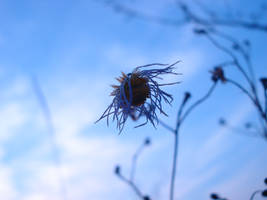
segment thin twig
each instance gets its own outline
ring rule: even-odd
[[[115,173],[119,178],[130,186],[134,191],[137,195],[139,197],[143,200],[151,200],[149,196],[146,195],[144,196],[141,191],[137,186],[134,181],[134,179],[136,168],[137,161],[139,157],[143,151],[146,146],[150,145],[150,143],[151,143],[149,138],[146,138],[140,147],[137,149],[132,158],[132,164],[131,168],[130,177],[128,180],[125,176],[122,175],[120,171],[120,167],[118,165],[115,169]]]
[[[264,97],[265,101],[264,99],[265,103],[265,117],[267,122],[267,90],[264,90]]]
[[[207,38],[211,41],[213,45],[230,56],[234,61],[235,66],[238,68],[238,69],[243,75],[248,82],[251,87],[253,88],[253,84],[252,82],[245,71],[244,70],[239,63],[238,60],[234,54],[229,50],[225,47],[218,43],[214,38],[210,36],[210,34],[206,33],[208,34],[205,34]]]
[[[60,172],[57,175],[59,179],[61,189],[61,193],[62,199],[67,199],[66,195],[67,193],[65,183],[64,185],[65,180],[63,180],[63,176],[60,169],[61,163],[61,159],[59,154],[59,150],[56,144],[55,139],[55,134],[53,122],[51,114],[47,101],[43,92],[36,78],[34,76],[32,79],[32,84],[34,91],[35,94],[42,110],[48,129],[48,133],[49,131],[51,145],[53,149],[54,155],[54,160],[56,164],[56,167],[60,167],[57,170]]]
[[[173,160],[171,176],[170,191],[170,200],[173,200],[174,198],[174,194],[175,182],[177,166],[177,162],[179,142],[179,127],[180,127],[179,125],[177,129],[176,127],[176,131],[174,135],[174,147]]]
[[[190,112],[200,104],[204,102],[204,101],[208,99],[214,90],[217,84],[216,83],[218,82],[214,82],[208,91],[203,97],[198,100],[187,109],[183,115],[182,117],[181,115],[180,123],[182,123],[185,119],[190,113]]]
[[[250,198],[250,200],[253,200],[256,194],[261,193],[259,192],[263,192],[260,190],[258,190],[254,192],[253,193]]]
[[[129,185],[134,191],[137,195],[139,197],[142,199],[144,198],[142,197],[144,197],[142,193],[139,189],[134,183],[135,182],[133,182],[130,180],[129,180],[122,175],[121,174],[117,174],[118,177],[123,181]]]
[[[189,96],[185,96],[185,97],[181,105],[180,105],[177,117],[176,128],[174,134],[174,147],[173,160],[171,176],[170,191],[170,200],[173,200],[174,198],[175,179],[176,175],[177,165],[177,161],[179,146],[179,133],[180,127],[182,123],[188,114],[197,106],[202,103],[210,96],[214,89],[216,85],[216,82],[214,82],[214,83],[206,95],[197,101],[190,107],[186,110],[184,115],[181,114],[183,114],[183,110],[189,98]]]
[[[137,150],[133,156],[132,161],[132,165],[130,179],[133,183],[134,179],[136,169],[136,166],[137,160],[139,156],[143,150],[145,146],[145,143],[143,143]]]
[[[175,180],[176,175],[178,154],[179,140],[179,135],[180,119],[183,109],[187,102],[189,97],[188,97],[185,95],[183,100],[179,108],[178,115],[177,113],[177,118],[176,127],[173,133],[174,133],[174,150],[173,157],[172,170],[171,174],[170,191],[170,200],[173,200],[174,196]]]
[[[220,44],[208,34],[205,34],[210,41],[219,49],[223,51],[233,58],[235,65],[237,68],[243,75],[249,84],[251,88],[253,96],[254,96],[254,102],[259,111],[261,117],[264,119],[265,123],[267,122],[266,118],[265,117],[264,113],[259,100],[257,92],[255,85],[251,79],[250,79],[248,75],[244,70],[238,61],[238,60],[234,54],[229,50]]]
[[[226,81],[234,85],[247,95],[255,105],[259,112],[260,116],[262,116],[265,121],[265,115],[262,108],[260,104],[257,100],[253,98],[251,94],[240,84],[235,81],[230,79],[226,79]]]
[[[237,49],[239,53],[240,52],[247,64],[249,72],[250,72],[252,79],[252,81],[255,85],[255,77],[254,70],[253,70],[249,54],[243,47],[240,43],[240,42],[236,40],[236,39],[231,36],[227,34],[217,30],[213,28],[209,29],[209,32],[213,33],[219,36],[220,37],[225,39],[232,43],[232,45],[237,45]]]
[[[125,15],[132,18],[142,19],[143,20],[153,22],[160,24],[165,25],[177,26],[182,25],[186,23],[186,20],[176,20],[159,16],[155,16],[147,14],[126,6],[120,3],[108,0],[104,0],[105,3],[109,6],[114,9],[115,12],[123,13]]]
[[[175,129],[174,129],[168,125],[164,122],[160,120],[159,121],[160,126],[161,125],[168,130],[173,133],[175,133]]]
[[[230,19],[231,20],[226,20],[213,17],[211,20],[208,20],[200,17],[195,14],[197,12],[192,12],[185,3],[179,0],[177,2],[179,6],[184,13],[189,19],[188,22],[193,22],[200,25],[209,26],[222,26],[235,27],[239,27],[247,29],[254,30],[262,31],[265,33],[267,33],[267,24],[261,24],[254,22],[250,22],[238,20]]]
[[[228,78],[226,78],[226,82],[231,83],[232,84],[238,88],[250,98],[252,102],[256,105],[256,101],[255,100],[249,92],[249,91],[245,89],[242,85],[235,81]]]
[[[229,125],[227,125],[228,128],[234,132],[241,135],[244,135],[244,132],[246,136],[253,137],[257,137],[262,136],[262,133],[260,132],[263,132],[256,127],[253,128],[255,129],[254,132],[249,131],[245,130]]]

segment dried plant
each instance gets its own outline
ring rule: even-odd
[[[104,112],[103,114],[97,122],[102,119],[107,118],[107,125],[112,114],[112,119],[117,121],[117,127],[121,133],[127,120],[129,116],[134,120],[136,120],[143,116],[147,119],[145,122],[135,127],[139,127],[145,125],[149,122],[155,127],[155,123],[158,123],[158,117],[156,112],[158,109],[161,114],[168,115],[163,111],[162,104],[163,99],[166,103],[171,104],[173,99],[171,95],[163,91],[160,87],[179,83],[180,82],[159,84],[155,79],[161,79],[160,75],[169,74],[179,75],[173,71],[175,66],[179,61],[170,65],[166,64],[155,63],[137,67],[132,71],[134,72],[126,74],[122,72],[122,77],[116,79],[119,81],[120,85],[111,85],[115,89],[110,95],[115,97],[112,102]],[[167,67],[159,69],[157,68],[140,70],[143,68],[152,67],[165,66]]]
[[[175,5],[177,9],[182,15],[181,19],[174,19],[162,16],[153,16],[139,11],[127,6],[119,1],[111,0],[106,0],[105,3],[117,12],[132,18],[138,18],[146,21],[160,24],[164,26],[171,26],[179,28],[183,25],[188,24],[194,25],[192,31],[199,37],[205,37],[220,53],[224,53],[228,58],[219,62],[215,65],[211,67],[211,78],[213,82],[211,86],[204,96],[190,105],[188,103],[191,96],[189,92],[185,93],[184,97],[178,109],[177,118],[175,126],[173,127],[166,123],[157,119],[161,125],[169,131],[173,133],[174,137],[173,159],[170,183],[170,188],[169,199],[174,200],[175,179],[176,175],[180,128],[183,122],[193,110],[209,98],[218,84],[226,85],[231,85],[241,91],[251,102],[255,109],[259,118],[259,122],[250,122],[245,124],[246,131],[237,131],[244,133],[252,133],[261,137],[267,139],[267,77],[256,77],[251,59],[251,48],[252,44],[250,40],[246,38],[240,39],[240,36],[231,35],[220,30],[220,28],[225,27],[234,29],[239,28],[249,31],[258,31],[264,34],[267,34],[267,24],[259,20],[266,19],[266,14],[267,6],[263,4],[260,11],[256,11],[258,15],[249,15],[254,16],[249,19],[233,16],[224,16],[206,6],[198,0],[194,0],[192,5],[185,1],[178,0]],[[243,79],[242,83],[232,78],[227,69],[231,67],[236,70]],[[150,198],[141,194],[134,183],[124,178],[120,174],[116,173],[122,179],[131,185],[141,199]],[[214,193],[210,195],[212,199],[225,199]],[[191,11],[193,6],[197,7],[204,15],[199,15],[199,12]],[[228,122],[224,119],[220,119],[220,125],[228,125]],[[113,113],[108,110],[104,114],[101,119]],[[126,90],[124,89],[119,90],[116,86],[114,94]],[[263,196],[266,196],[266,190],[261,190]],[[250,199],[260,192],[256,191]],[[260,81],[261,88],[256,87]],[[127,117],[131,113],[128,108]],[[120,168],[116,168],[116,172],[120,172]],[[122,107],[118,103],[117,108]],[[122,80],[126,79],[126,75]],[[122,120],[123,124],[126,120]],[[109,109],[113,107],[112,104]],[[256,123],[260,125],[255,125]]]

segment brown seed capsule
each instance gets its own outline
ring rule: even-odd
[[[144,104],[146,100],[150,95],[150,89],[148,85],[148,81],[147,78],[140,77],[138,74],[132,74],[130,78],[130,81],[132,93],[132,105],[135,106],[139,106]],[[130,96],[131,98],[130,91],[130,90],[128,82],[124,85],[124,90],[127,100],[130,101]]]
[[[176,84],[179,82],[171,83],[167,83],[161,84],[157,83],[156,78],[162,78],[159,76],[166,74],[171,74],[178,75],[173,71],[175,66],[179,61],[169,65],[157,63],[140,66],[136,67],[131,73],[127,74],[122,73],[122,75],[116,79],[119,81],[119,85],[112,85],[113,89],[111,96],[115,97],[113,98],[112,102],[104,112],[97,122],[102,119],[107,118],[107,124],[111,116],[117,123],[117,128],[122,131],[126,122],[129,117],[133,119],[133,120],[137,120],[141,117],[145,117],[146,121],[136,127],[144,126],[150,121],[154,127],[158,121],[157,110],[162,114],[168,115],[162,110],[162,100],[170,105],[173,99],[171,95],[163,91],[160,86],[163,86]],[[143,69],[154,66],[166,66],[162,68]]]
[[[131,104],[133,106],[140,106],[144,104],[146,100],[150,95],[150,89],[148,83],[148,79],[146,78],[140,77],[138,73],[134,73],[130,75],[132,76],[126,76],[123,72],[122,74],[123,76],[116,79],[121,83],[126,79],[130,79],[131,92],[130,89],[128,80],[126,80],[124,87],[124,91],[126,98],[128,102],[132,101]],[[116,90],[120,90],[119,86],[113,85],[111,86],[115,89],[111,94],[113,97],[116,93]],[[130,92],[132,93],[130,96]],[[132,97],[132,99],[129,98]]]

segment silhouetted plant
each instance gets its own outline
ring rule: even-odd
[[[210,196],[211,199],[218,200],[228,200],[225,198],[223,198],[218,195],[219,194],[214,193],[213,192]]]
[[[197,12],[193,12],[187,1],[177,0],[176,3],[177,9],[181,10],[182,16],[180,20],[159,16],[152,16],[146,13],[141,12],[130,7],[127,7],[126,4],[115,0],[102,0],[109,6],[119,13],[121,13],[133,18],[139,18],[147,21],[154,22],[164,25],[170,25],[178,28],[183,25],[188,24],[193,24],[193,30],[197,35],[206,37],[218,50],[224,52],[230,59],[217,64],[211,72],[212,74],[212,79],[219,79],[224,83],[231,84],[243,92],[251,101],[254,105],[260,118],[260,128],[259,135],[263,135],[263,138],[267,139],[267,77],[260,78],[260,82],[263,84],[265,104],[259,100],[259,93],[257,87],[256,88],[257,83],[254,71],[252,65],[250,53],[251,43],[248,39],[244,39],[241,41],[230,35],[218,30],[219,27],[226,27],[235,28],[239,27],[250,30],[260,31],[266,34],[267,32],[267,23],[261,23],[260,19],[266,18],[267,8],[266,4],[261,4],[258,12],[261,16],[251,13],[249,19],[242,19],[241,17],[235,18],[230,18],[232,17],[222,15],[206,6],[198,0],[194,0],[193,3],[199,10],[205,14],[205,16],[199,16]],[[226,76],[224,68],[229,67],[230,66],[235,67],[245,79],[246,83],[242,84],[230,78],[230,76]],[[222,45],[219,40],[223,40],[229,43],[229,46]],[[241,65],[241,61],[245,61],[247,72],[244,66]],[[246,84],[250,85],[247,89]]]
[[[184,97],[178,111],[175,127],[176,128],[173,128],[164,122],[159,120],[158,120],[161,125],[165,128],[173,133],[174,137],[174,148],[172,168],[170,184],[170,200],[173,200],[174,196],[175,180],[176,176],[177,162],[178,153],[179,141],[180,128],[183,122],[194,109],[201,104],[210,97],[216,86],[219,79],[214,79],[212,84],[210,88],[206,94],[201,98],[193,103],[185,109],[185,107],[187,103],[191,97],[191,93],[187,92],[185,92]],[[146,139],[145,141],[136,152],[133,157],[132,168],[130,179],[128,179],[124,176],[122,175],[120,171],[120,167],[118,166],[115,167],[115,174],[122,180],[130,186],[141,199],[145,197],[144,196],[140,190],[136,185],[134,182],[134,177],[137,159],[144,147],[150,144],[150,140]],[[106,110],[100,119],[104,119],[102,118],[107,117]],[[115,112],[111,112],[109,111],[107,112],[112,114]],[[132,83],[129,80],[130,84]],[[131,95],[134,96],[134,94]]]
[[[166,64],[155,63],[137,67],[130,73],[126,74],[122,73],[122,77],[116,79],[119,81],[120,85],[111,85],[115,89],[110,95],[115,97],[112,102],[104,112],[100,119],[95,122],[97,122],[102,119],[107,118],[107,123],[108,125],[110,115],[112,119],[117,121],[117,127],[121,133],[127,120],[129,116],[135,121],[141,117],[145,116],[146,120],[145,123],[140,124],[135,128],[145,125],[149,122],[155,127],[155,123],[158,123],[158,117],[156,112],[158,109],[161,114],[168,115],[163,111],[162,104],[162,100],[170,105],[173,99],[171,95],[163,91],[160,87],[179,83],[179,82],[160,84],[154,79],[161,79],[160,75],[168,74],[179,75],[173,71],[175,66],[179,61],[178,61],[170,65]],[[158,68],[150,69],[142,69],[149,67],[155,67],[164,66],[164,68],[156,69]]]
[[[145,148],[145,147],[149,147],[147,146],[151,145],[151,141],[150,138],[146,138],[144,141],[136,151],[133,156],[132,159],[131,171],[130,176],[129,178],[126,178],[126,176],[122,175],[121,171],[121,167],[119,165],[115,166],[115,168],[114,172],[117,176],[119,178],[124,182],[130,186],[134,191],[140,199],[147,200],[151,200],[151,199],[148,195],[144,195],[141,191],[136,184],[134,180],[136,168],[137,161],[139,157]]]
[[[169,199],[174,200],[174,193],[176,172],[180,130],[181,125],[190,113],[194,109],[210,97],[218,83],[227,84],[234,86],[247,96],[254,106],[259,116],[259,121],[260,127],[258,127],[251,122],[247,122],[244,127],[247,133],[254,133],[267,139],[267,78],[265,77],[261,78],[260,80],[263,90],[264,103],[260,101],[260,95],[259,90],[257,87],[257,80],[253,68],[250,54],[251,42],[245,38],[241,41],[240,36],[236,37],[218,30],[219,27],[226,27],[235,28],[240,27],[244,29],[255,31],[260,31],[265,34],[267,33],[267,24],[259,22],[259,19],[265,17],[264,13],[266,13],[267,7],[262,5],[261,12],[262,16],[257,17],[254,13],[249,20],[238,18],[238,19],[229,17],[221,16],[216,12],[212,10],[197,0],[193,1],[195,6],[197,6],[205,15],[205,17],[197,15],[197,12],[193,12],[190,5],[184,1],[178,0],[176,2],[177,8],[182,12],[182,18],[178,20],[160,16],[152,16],[146,13],[142,13],[115,0],[104,0],[108,6],[112,7],[115,11],[126,15],[133,18],[139,18],[144,20],[158,23],[164,25],[178,27],[182,25],[189,24],[193,25],[192,31],[198,36],[205,37],[218,51],[222,52],[230,58],[226,59],[213,66],[211,72],[212,85],[202,98],[196,101],[186,108],[187,105],[191,96],[190,92],[185,93],[184,97],[178,109],[176,123],[174,128],[164,122],[157,119],[162,126],[174,134],[174,147],[172,168],[170,184],[170,194]],[[241,83],[231,78],[231,77],[226,70],[227,67],[232,67],[236,69],[244,80],[244,83]],[[226,119],[220,119],[220,124],[224,126],[229,126],[237,132],[244,133],[244,131],[230,126]],[[225,199],[214,193],[209,196],[213,199]],[[266,190],[261,191],[263,197],[266,195]],[[221,43],[222,40],[226,41],[227,45]],[[105,113],[101,118],[110,115]],[[139,196],[144,199],[143,195]]]
[[[223,127],[227,128],[231,131],[238,134],[243,135],[244,135],[252,137],[264,137],[264,136],[261,129],[255,124],[251,122],[247,122],[242,126],[244,127],[236,126],[225,120],[224,118],[220,118],[219,121],[219,125]]]
[[[250,200],[253,200],[254,198],[257,194],[261,194],[262,197],[267,197],[267,189],[263,189],[265,190],[258,190],[254,191],[250,197]],[[218,200],[228,200],[225,198],[221,198],[218,194],[214,193],[213,192],[210,196],[211,199]],[[267,178],[265,178],[264,182],[267,186]]]

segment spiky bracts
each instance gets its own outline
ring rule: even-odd
[[[122,76],[116,79],[119,81],[120,85],[111,85],[115,89],[110,95],[115,97],[112,102],[105,111],[98,121],[106,117],[107,119],[107,125],[109,122],[109,117],[113,116],[112,117],[112,121],[117,120],[117,127],[121,133],[127,120],[129,116],[134,120],[136,120],[143,116],[146,118],[145,122],[135,127],[139,127],[151,122],[154,127],[158,122],[157,110],[161,113],[167,116],[162,107],[162,100],[164,100],[167,104],[171,104],[173,99],[171,95],[165,92],[160,88],[161,86],[177,84],[179,82],[172,83],[160,84],[155,80],[156,78],[161,79],[160,75],[168,74],[172,74],[177,75],[177,73],[173,72],[175,66],[179,61],[171,65],[165,64],[155,63],[147,65],[136,67],[131,73],[127,74],[122,73]],[[167,66],[160,69],[147,69],[141,70],[144,68],[154,66]]]

